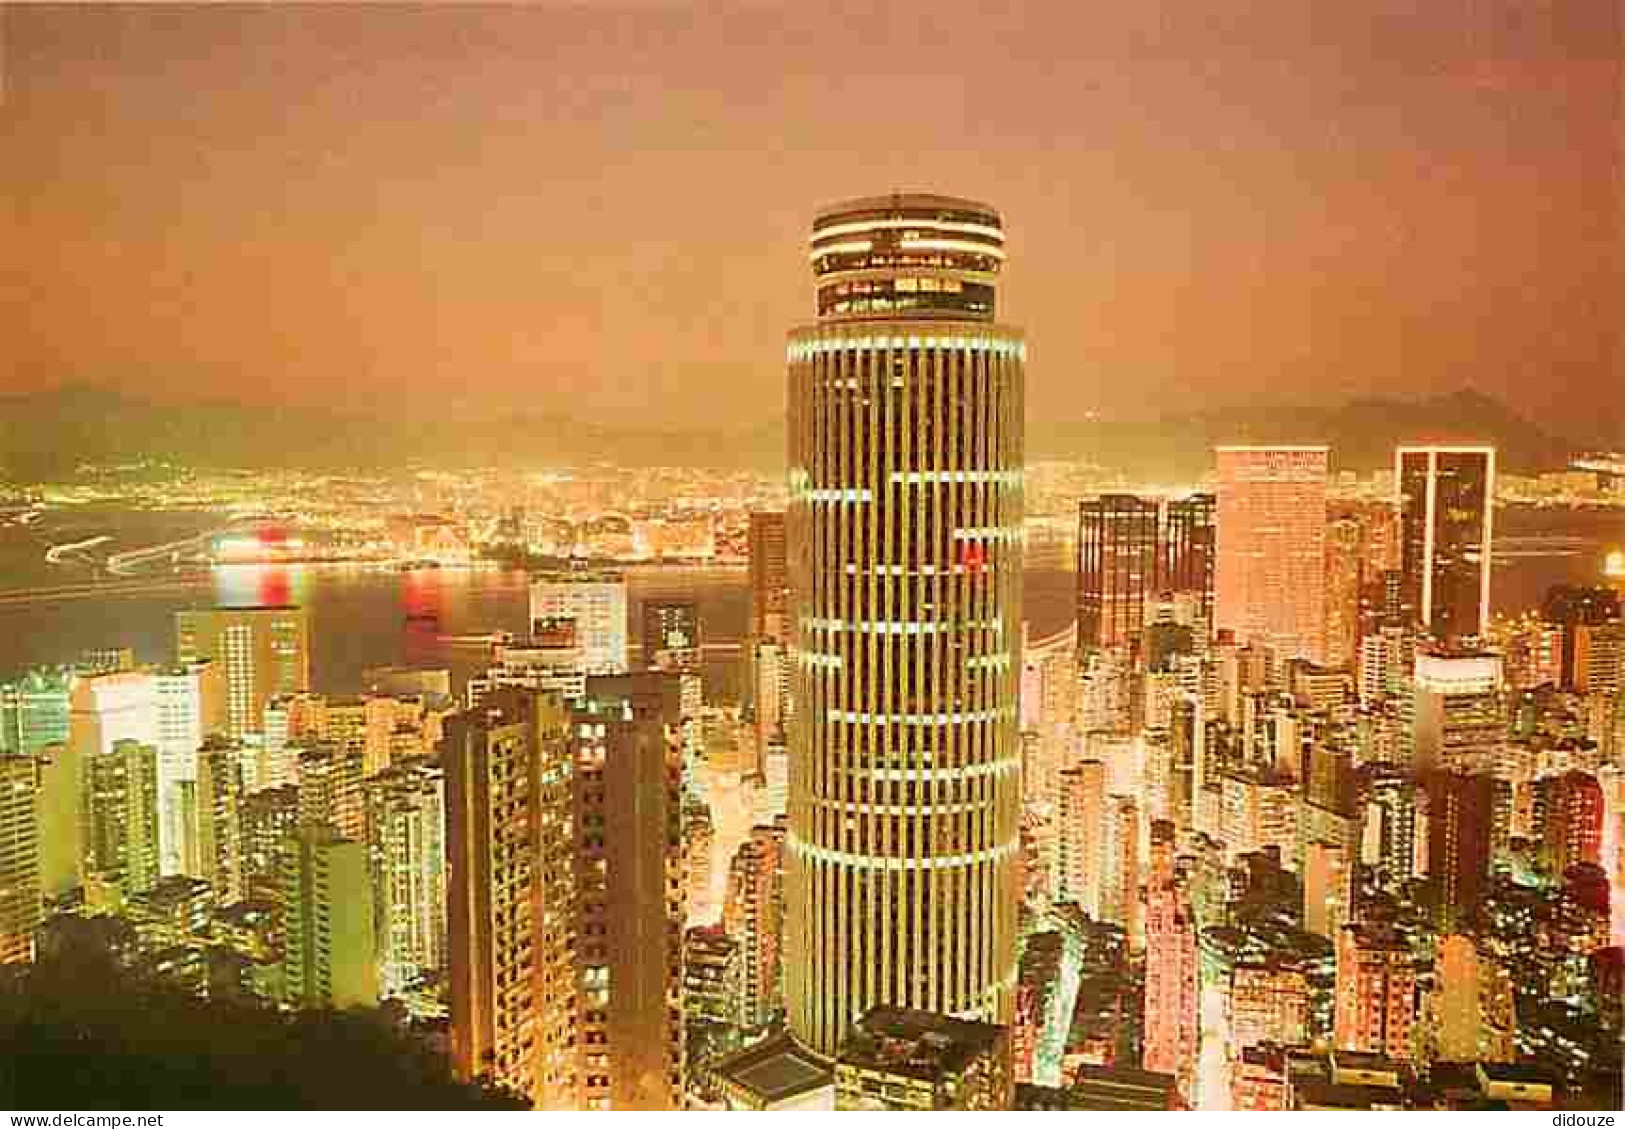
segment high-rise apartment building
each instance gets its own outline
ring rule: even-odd
[[[1500,657],[1489,653],[1447,653],[1418,653],[1414,663],[1414,699],[1412,744],[1415,770],[1420,775],[1439,770],[1472,770],[1480,767],[1495,754],[1504,734],[1499,697],[1502,672]]]
[[[476,708],[447,720],[440,755],[446,778],[447,832],[447,910],[453,1068],[461,1079],[487,1078],[529,1098],[541,1109],[578,1109],[576,1029],[576,836],[573,829],[574,771],[567,706],[557,693],[500,691]]]
[[[1548,589],[1542,603],[1542,619],[1560,629],[1559,671],[1558,684],[1562,690],[1590,692],[1590,682],[1587,658],[1598,635],[1598,629],[1618,624],[1622,614],[1620,594],[1612,588],[1556,585]],[[1601,636],[1607,639],[1610,633],[1603,631]]]
[[[194,780],[182,783],[182,808],[188,828],[184,843],[182,872],[208,882],[219,905],[229,905],[246,897],[248,892],[242,832],[242,813],[245,791],[241,749],[227,739],[216,737],[207,739],[197,755]]]
[[[86,814],[84,841],[84,873],[117,888],[127,898],[151,889],[159,879],[159,824],[157,774],[157,751],[155,746],[121,738],[110,749],[91,758],[86,764],[85,791]]]
[[[789,635],[789,584],[786,551],[786,514],[780,511],[757,511],[750,513],[747,545],[750,592],[749,621],[745,642],[746,671],[745,702],[755,727],[756,746],[755,773],[762,773],[768,745],[782,745],[790,707],[788,643]]]
[[[1199,1037],[1199,973],[1196,925],[1189,899],[1176,874],[1174,862],[1174,826],[1166,820],[1157,820],[1152,823],[1150,864],[1146,895],[1146,963],[1143,1026],[1142,1068],[1179,1077],[1187,1082],[1194,1074]]]
[[[786,991],[791,1031],[818,1052],[832,1056],[848,1026],[879,1003],[1006,1022],[1015,974],[1020,755],[1016,711],[1020,658],[1023,511],[1024,345],[1020,332],[995,323],[995,282],[1006,254],[1000,216],[987,205],[940,196],[906,194],[849,201],[819,212],[810,237],[819,319],[789,337],[790,504],[787,525],[794,663],[786,917]]]
[[[1111,831],[1107,821],[1106,799],[1107,775],[1105,762],[1090,759],[1058,772],[1058,792],[1056,874],[1052,885],[1054,901],[1075,903],[1091,918],[1100,920],[1106,858],[1106,840]]]
[[[156,672],[153,676],[156,697],[158,766],[160,870],[164,876],[184,873],[183,860],[188,824],[181,802],[182,784],[197,781],[198,753],[208,735],[224,732],[227,726],[225,685],[222,666],[207,658]]]
[[[1410,605],[1415,608],[1422,629],[1436,640],[1448,642],[1481,635],[1489,620],[1496,453],[1492,446],[1405,446],[1395,450],[1396,503],[1400,530],[1400,569]]]
[[[1362,526],[1356,518],[1343,517],[1329,522],[1327,529],[1325,592],[1325,663],[1332,668],[1352,668],[1357,661],[1361,632],[1361,616],[1363,581],[1361,546]]]
[[[783,925],[783,868],[784,820],[754,827],[731,861],[723,920],[727,932],[739,941],[742,951],[741,986],[743,1024],[751,1029],[765,1026],[782,1008],[781,941]]]
[[[1470,923],[1489,880],[1492,851],[1492,827],[1496,808],[1495,780],[1491,775],[1442,772],[1429,775],[1425,784],[1427,799],[1427,865],[1437,901],[1437,918],[1444,932],[1462,929]]]
[[[0,964],[25,963],[34,960],[35,933],[44,916],[40,867],[39,766],[31,756],[0,754]]]
[[[299,810],[301,823],[324,823],[332,826],[344,837],[359,841],[365,840],[364,754],[358,750],[348,750],[334,744],[321,744],[302,750],[299,756]]]
[[[1334,1044],[1337,1049],[1383,1055],[1406,1062],[1414,1057],[1412,1037],[1417,1015],[1417,974],[1411,953],[1402,938],[1381,927],[1359,924],[1346,925],[1336,939],[1336,972],[1334,1014]]]
[[[580,931],[575,953],[579,977],[582,1103],[587,1109],[666,1110],[682,1108],[684,1091],[683,946],[686,912],[682,833],[682,762],[680,686],[678,676],[657,672],[588,678],[585,699],[574,707],[570,736],[574,752],[577,904]]]
[[[262,731],[264,705],[275,695],[303,692],[310,688],[310,632],[308,611],[294,606],[261,606],[256,607],[185,610],[176,613],[176,664],[184,668],[203,659],[212,659],[222,670],[225,684],[227,733],[236,738]]]
[[[1457,933],[1444,936],[1439,940],[1431,1012],[1436,1055],[1441,1062],[1512,1062],[1516,1054],[1516,1021],[1512,987],[1506,969],[1478,949],[1472,937]]]
[[[1141,828],[1140,807],[1132,796],[1114,795],[1109,797],[1107,805],[1106,850],[1102,889],[1102,918],[1122,927],[1131,948],[1137,951],[1144,946],[1144,920],[1140,894],[1141,876],[1140,842]]]
[[[1233,630],[1239,642],[1267,645],[1280,661],[1299,657],[1322,663],[1324,656],[1326,495],[1328,449],[1324,447],[1223,446],[1216,449],[1218,481],[1215,587],[1215,627]]]
[[[1177,594],[1192,594],[1196,599],[1196,610],[1206,634],[1212,634],[1214,622],[1216,547],[1216,498],[1213,494],[1197,493],[1167,500],[1162,507],[1162,542],[1159,554],[1159,591]]]
[[[366,844],[344,838],[330,825],[311,822],[283,841],[280,863],[280,908],[283,933],[283,970],[284,1002],[294,1007],[339,1009],[374,1006],[379,999],[371,885],[369,881]]]
[[[618,572],[573,568],[538,574],[533,578],[530,591],[530,618],[533,626],[540,621],[567,617],[576,623],[576,643],[581,652],[581,670],[593,674],[614,674],[626,672],[629,662],[629,633],[627,588],[624,576]]]
[[[446,806],[445,773],[439,764],[427,759],[398,763],[365,782],[369,863],[374,901],[381,992],[386,997],[402,994],[419,979],[442,972],[447,966]]]
[[[753,511],[749,516],[747,547],[750,595],[749,636],[756,638],[784,639],[789,633],[789,582],[786,549],[786,514],[780,511]]]
[[[1576,863],[1598,863],[1600,858],[1605,808],[1601,786],[1595,776],[1579,770],[1570,771],[1538,780],[1533,787],[1533,831],[1539,842],[1542,859],[1552,876],[1561,876]]]
[[[478,708],[486,695],[497,689],[552,690],[571,701],[579,700],[584,693],[586,674],[576,618],[567,616],[551,616],[532,620],[530,637],[500,642],[495,646],[492,665],[482,674],[470,679],[466,685],[467,703],[470,708]]]

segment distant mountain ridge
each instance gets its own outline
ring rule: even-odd
[[[628,465],[770,470],[783,466],[785,444],[782,422],[735,431],[628,428],[549,415],[522,415],[477,422],[387,420],[313,410],[252,407],[230,403],[162,405],[83,385],[0,399],[0,472],[17,481],[63,478],[80,465],[157,459],[201,467],[335,470],[414,466],[567,466],[606,461]],[[1487,396],[1467,391],[1413,401],[1362,400],[1336,407],[1242,407],[1142,421],[1028,422],[1028,459],[1078,459],[1146,478],[1194,477],[1210,466],[1212,446],[1223,443],[1328,443],[1334,469],[1366,471],[1391,465],[1394,445],[1414,441],[1488,441],[1500,448],[1502,469],[1523,474],[1563,467],[1572,447]]]

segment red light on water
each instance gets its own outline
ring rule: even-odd
[[[260,604],[267,607],[278,607],[290,605],[293,601],[291,579],[287,569],[278,567],[268,567],[260,570],[258,599]]]

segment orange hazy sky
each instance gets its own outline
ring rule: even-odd
[[[1144,414],[1265,399],[1309,403],[1476,388],[1577,436],[1625,430],[1621,17],[1615,0],[1171,0],[1034,4],[1004,15],[981,3],[580,2],[515,6],[0,6],[0,392],[88,381],[156,399],[223,399],[420,415],[538,410],[645,424],[754,426],[783,410],[783,332],[812,311],[804,232],[816,206],[847,195],[922,188],[988,199],[1003,210],[1011,244],[1000,314],[1029,331],[1030,405],[1051,418]]]

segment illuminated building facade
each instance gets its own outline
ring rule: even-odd
[[[184,873],[182,862],[188,828],[181,802],[182,783],[197,781],[197,754],[207,736],[226,730],[226,696],[222,667],[209,660],[200,660],[153,674],[156,701],[161,874],[168,875]]]
[[[1428,839],[1427,862],[1429,875],[1433,882],[1441,928],[1448,931],[1468,925],[1488,883],[1492,853],[1492,825],[1496,806],[1494,777],[1461,773],[1436,773],[1427,778],[1425,786],[1428,799],[1427,835]]]
[[[756,511],[749,514],[747,547],[750,602],[748,630],[745,641],[747,666],[746,704],[756,732],[755,772],[760,773],[769,743],[782,743],[790,707],[789,665],[787,642],[789,638],[789,582],[786,549],[786,514],[781,511]]]
[[[1103,494],[1079,503],[1077,576],[1078,660],[1082,664],[1090,651],[1123,644],[1144,633],[1159,598],[1166,594],[1188,598],[1197,632],[1205,639],[1212,626],[1215,537],[1213,495],[1197,494],[1175,499],[1146,498],[1125,494]]]
[[[1417,1017],[1417,973],[1409,950],[1401,938],[1381,928],[1359,924],[1346,926],[1336,939],[1336,976],[1334,1014],[1334,1044],[1336,1049],[1379,1054],[1402,1062],[1413,1058],[1413,1030]]]
[[[339,1009],[374,1006],[379,1001],[372,896],[368,873],[366,844],[341,837],[333,827],[322,824],[307,824],[283,841],[281,860],[281,918],[284,935],[283,952],[284,1001],[294,1007]]]
[[[1452,933],[1440,939],[1436,963],[1435,982],[1431,1002],[1434,1048],[1437,1059],[1446,1062],[1512,1062],[1515,1056],[1516,1023],[1512,987],[1505,970],[1479,950],[1472,937]]]
[[[196,755],[195,779],[182,783],[183,809],[187,825],[182,872],[207,882],[221,906],[241,900],[248,894],[242,831],[244,784],[240,748],[221,737],[210,737]]]
[[[1186,1081],[1181,1089],[1186,1091],[1196,1064],[1199,1034],[1199,974],[1196,926],[1188,897],[1175,875],[1173,855],[1174,828],[1170,822],[1159,820],[1152,823],[1150,867],[1146,897],[1146,963],[1144,1004],[1142,1065],[1145,1070],[1173,1075]]]
[[[1354,878],[1353,855],[1348,845],[1317,841],[1308,843],[1305,851],[1304,872],[1304,931],[1333,941],[1349,921],[1353,910],[1353,886]]]
[[[576,837],[573,830],[574,766],[566,705],[557,694],[502,691],[477,709],[448,718],[441,748],[447,796],[447,909],[453,1069],[464,1080],[486,1077],[530,1098],[538,1109],[579,1109],[576,1038]]]
[[[939,196],[902,195],[849,201],[819,213],[810,240],[820,320],[789,335],[790,504],[787,528],[794,662],[786,913],[786,992],[791,1030],[811,1048],[830,1056],[852,1022],[879,1004],[1003,1021],[1009,1017],[1014,982],[1020,780],[1016,706],[1020,670],[1023,503],[1023,338],[995,321],[994,281],[1005,256],[1000,216],[986,205]]]
[[[1542,860],[1552,875],[1561,876],[1576,863],[1599,863],[1604,820],[1604,800],[1601,786],[1595,776],[1576,769],[1536,781],[1533,789],[1534,809],[1534,830],[1540,842]]]
[[[782,1010],[781,942],[783,923],[783,850],[785,830],[782,819],[771,825],[757,825],[737,850],[731,862],[723,920],[729,934],[739,940],[742,951],[741,991],[742,995],[742,1023],[748,1028],[763,1027]]]
[[[111,749],[92,758],[86,767],[85,873],[118,888],[125,898],[150,890],[159,880],[159,825],[156,747],[133,740],[119,739]]]
[[[360,841],[365,839],[364,754],[358,750],[347,750],[338,745],[323,744],[302,751],[299,757],[299,802],[301,823],[329,823],[345,836]]]
[[[1140,635],[1145,627],[1147,603],[1157,595],[1159,551],[1159,508],[1156,500],[1121,494],[1109,494],[1082,501],[1079,505],[1078,562],[1077,569],[1078,653],[1081,661],[1087,650],[1121,645]]]
[[[1275,962],[1245,961],[1237,964],[1232,971],[1230,989],[1230,1044],[1237,1049],[1264,1044],[1293,1045],[1305,1041],[1309,1019],[1309,987],[1302,970]]]
[[[37,755],[50,746],[66,742],[69,734],[70,696],[75,674],[68,668],[42,668],[29,671],[15,681],[0,685],[0,755]]]
[[[581,669],[590,674],[616,674],[626,672],[629,662],[627,583],[621,573],[574,568],[541,574],[533,578],[530,593],[530,618],[533,625],[540,621],[564,617],[576,622],[576,640],[581,652]]]
[[[1328,451],[1327,447],[1260,447],[1222,446],[1215,451],[1218,475],[1215,587],[1215,627],[1234,630],[1238,642],[1267,645],[1281,660],[1301,658],[1324,662],[1326,494]]]
[[[902,1008],[875,1007],[856,1023],[843,1041],[835,1067],[836,1109],[880,1111],[1007,1111],[1012,1105],[1009,1033],[1005,1027]]]
[[[404,993],[417,979],[443,971],[447,965],[445,802],[445,774],[440,765],[428,760],[402,762],[369,779],[365,785],[369,863],[374,900],[381,992],[385,997]]]
[[[1500,656],[1475,653],[1432,654],[1419,653],[1414,662],[1413,756],[1415,769],[1420,775],[1440,769],[1454,770],[1480,767],[1498,748],[1504,728],[1499,699],[1502,672]]]
[[[648,599],[641,606],[641,656],[643,668],[677,672],[693,672],[700,670],[702,641],[699,603],[691,599]]]
[[[1395,456],[1396,501],[1400,530],[1400,567],[1409,605],[1415,608],[1422,629],[1436,640],[1448,642],[1481,635],[1489,621],[1496,453],[1491,446],[1418,446],[1397,448]]]
[[[682,1108],[685,1069],[682,966],[686,904],[683,861],[681,785],[682,763],[679,677],[658,672],[588,678],[585,699],[572,710],[571,741],[574,753],[577,905],[581,929],[576,949],[583,1105],[588,1109],[669,1110]]]
[[[309,617],[306,609],[290,606],[264,606],[260,607],[187,610],[176,612],[176,665],[186,667],[208,658],[222,669],[225,684],[227,733],[236,739],[262,730],[264,705],[276,695],[302,692],[310,689]]]
[[[1621,615],[1620,593],[1610,588],[1557,585],[1548,590],[1542,604],[1542,619],[1560,630],[1558,684],[1564,691],[1593,692],[1592,682],[1612,681],[1611,691],[1618,689],[1618,659],[1613,657],[1613,679],[1597,679],[1592,675],[1593,653],[1600,649],[1605,650],[1616,637]]]
[[[0,755],[0,964],[30,962],[35,954],[35,933],[42,920],[43,907],[40,865],[40,826],[38,802],[38,766],[33,758],[19,755]]]
[[[1090,759],[1058,773],[1058,792],[1056,874],[1053,884],[1054,901],[1075,903],[1091,918],[1100,920],[1106,857],[1106,839],[1112,829],[1108,826],[1106,804],[1107,775],[1105,762]]]

